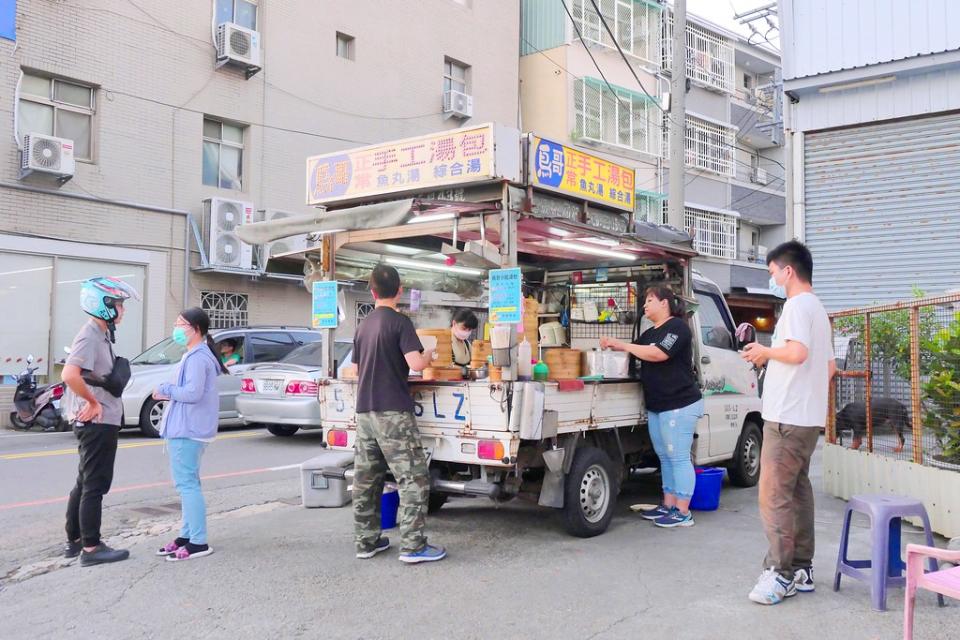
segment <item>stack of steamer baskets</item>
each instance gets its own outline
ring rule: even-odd
[[[453,364],[452,341],[450,327],[441,328],[417,329],[418,336],[431,336],[435,338],[437,343],[436,351],[437,357],[432,366],[423,370],[422,375],[423,380],[462,380],[462,369]]]
[[[492,348],[489,341],[475,340],[471,344],[471,356],[470,369],[479,369],[488,363],[488,356],[492,355]]]
[[[535,298],[524,298],[524,307],[522,316],[523,320],[523,336],[518,336],[518,340],[522,341],[524,336],[531,346],[531,352],[535,357],[538,353],[539,339],[539,326],[538,317],[539,305]]]
[[[576,349],[560,348],[550,348],[544,350],[543,356],[543,360],[547,365],[549,369],[548,376],[550,380],[571,380],[579,378],[581,374],[581,351]]]

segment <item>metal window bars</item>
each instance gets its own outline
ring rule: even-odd
[[[706,211],[685,206],[684,215],[684,228],[691,232],[695,250],[704,255],[718,258],[733,259],[737,258],[736,244],[737,226],[736,216],[717,212]]]
[[[685,154],[684,158],[686,167],[704,170],[724,176],[735,177],[736,173],[735,155],[736,131],[735,127],[707,121],[687,113],[685,132]],[[664,114],[663,123],[663,149],[669,149],[670,130],[668,116]]]
[[[735,92],[735,52],[733,44],[728,38],[712,32],[696,24],[688,22],[686,27],[687,77],[707,87],[730,93]],[[668,71],[672,65],[672,44],[674,21],[672,12],[668,12],[663,22],[661,66]]]
[[[592,78],[576,79],[574,86],[575,136],[581,140],[612,145],[656,156],[660,156],[659,135],[660,118],[655,117],[655,105],[645,96],[617,86],[613,92],[603,81]]]
[[[201,295],[201,308],[210,316],[210,329],[221,329],[235,327],[248,327],[249,319],[248,297],[246,294],[204,291]]]
[[[585,41],[605,47],[615,48],[615,44],[600,19],[600,15],[616,36],[617,42],[624,52],[653,64],[659,63],[661,26],[661,8],[658,4],[645,0],[595,0],[600,10],[599,16],[590,0],[574,0],[572,12]]]

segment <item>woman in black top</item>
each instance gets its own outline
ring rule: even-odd
[[[601,337],[601,347],[625,351],[642,361],[641,377],[648,416],[648,424],[651,440],[661,464],[663,501],[655,508],[640,514],[660,527],[692,526],[694,522],[689,506],[695,483],[695,473],[691,458],[691,450],[697,421],[704,413],[703,400],[693,368],[692,335],[684,316],[684,304],[668,286],[654,286],[646,290],[644,314],[654,325],[643,333],[634,345],[611,338]]]

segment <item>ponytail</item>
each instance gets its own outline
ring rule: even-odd
[[[206,343],[217,363],[221,374],[225,374],[229,372],[218,355],[216,347],[209,333],[210,320],[208,314],[202,309],[198,307],[193,307],[183,311],[179,315],[186,321],[205,338]]]
[[[686,303],[678,296],[674,292],[670,287],[663,285],[650,286],[646,289],[645,296],[652,295],[659,300],[668,302],[669,312],[672,317],[684,318],[686,310]]]

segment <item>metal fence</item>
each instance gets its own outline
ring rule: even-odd
[[[917,463],[960,471],[960,293],[946,296],[919,298],[894,304],[846,310],[830,314],[837,349],[838,375],[831,383],[830,406],[827,433],[828,442]]]

